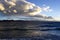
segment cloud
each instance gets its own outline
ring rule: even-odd
[[[5,9],[2,3],[0,3],[0,11],[6,10]]]
[[[52,12],[53,11],[50,6],[48,6],[42,5],[45,7],[41,8],[44,10],[42,11],[48,12]]]
[[[25,0],[3,0],[5,1],[1,1],[0,4],[1,4],[3,5],[0,5],[0,10],[5,10],[1,12],[5,13],[6,16],[6,14],[11,15],[24,15],[28,16],[28,15],[32,16],[37,14],[41,12],[42,11],[40,7],[35,5],[35,4],[28,2]],[[3,3],[3,2],[4,2],[5,3]]]
[[[5,14],[3,15],[3,19],[14,19],[15,20],[16,19],[17,20],[18,19],[18,20],[22,18],[21,16],[24,16],[24,18],[27,18],[28,16],[29,18],[37,19],[37,17],[42,17],[42,18],[46,18],[47,16],[43,14],[40,14],[44,10],[44,11],[52,11],[49,6],[42,8],[34,4],[35,3],[27,2],[26,0],[0,0],[0,10],[2,12],[2,14]],[[33,17],[29,17],[29,16],[33,16]],[[26,15],[27,17],[25,17]],[[35,18],[34,16],[36,16]],[[38,18],[40,20],[40,18]],[[4,16],[4,15],[6,15]]]
[[[60,17],[54,17],[55,21],[60,21]]]

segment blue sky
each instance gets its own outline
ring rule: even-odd
[[[43,7],[45,4],[45,6],[49,6],[52,10],[53,11],[49,12],[42,11],[42,15],[43,14],[54,17],[60,17],[60,0],[26,0],[33,3],[41,7]]]

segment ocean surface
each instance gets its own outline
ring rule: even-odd
[[[49,30],[45,31],[38,31],[34,30],[36,31],[32,30],[28,30],[28,31],[24,33],[25,35],[26,36],[30,36],[28,37],[18,37],[13,38],[14,36],[11,38],[4,38],[4,37],[0,39],[1,40],[60,40],[60,30],[51,30],[47,31]],[[18,33],[19,34],[20,34],[20,36],[23,35],[24,36],[23,33],[21,33],[21,34],[19,32],[21,31],[17,31]],[[5,33],[7,37],[9,35]],[[31,36],[32,36],[32,37],[31,38]]]
[[[41,26],[41,23],[40,25],[36,25],[36,27],[33,27],[29,28],[31,29],[27,28],[29,26],[26,27],[27,29],[14,29],[8,30],[10,29],[4,30],[1,31],[0,29],[0,39],[3,40],[60,40],[60,22],[52,22],[54,23],[50,22],[52,23],[47,23],[47,26],[46,24]],[[30,26],[32,26],[31,24]],[[37,26],[37,30],[36,28]],[[33,28],[34,28],[34,29],[33,30]],[[2,33],[2,34],[1,35],[1,33]],[[3,35],[4,34],[6,35]]]

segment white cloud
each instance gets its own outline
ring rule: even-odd
[[[0,3],[0,11],[6,10],[5,9],[2,3]]]
[[[15,5],[14,0],[13,1],[11,0],[12,1],[5,0],[6,3],[11,6],[15,6],[16,4]]]
[[[3,14],[9,17],[6,19],[16,19],[14,18],[13,17],[14,16],[15,17],[16,16],[23,16],[21,15],[26,16],[32,16],[39,15],[43,17],[47,17],[46,16],[42,14],[38,14],[42,12],[42,10],[47,11],[52,11],[49,6],[42,8],[41,8],[33,3],[28,2],[25,0],[6,0],[2,1],[2,0],[0,2],[1,6],[0,4],[0,10],[2,10],[2,13],[5,13]],[[17,18],[19,19],[20,17]],[[3,2],[4,2],[4,3],[3,4]],[[12,16],[12,17],[11,17],[11,16]]]
[[[9,15],[9,14],[12,15],[12,14],[15,15],[27,15],[28,17],[28,15],[32,16],[37,14],[41,12],[42,11],[40,7],[35,5],[35,4],[28,2],[24,0],[4,0],[4,2],[3,4],[1,0],[0,4],[1,2],[2,4],[4,7],[3,6],[4,10],[3,12]],[[13,10],[16,10],[14,13]],[[16,13],[18,14],[15,14]]]
[[[47,12],[52,12],[53,11],[50,6],[44,6],[42,9]]]

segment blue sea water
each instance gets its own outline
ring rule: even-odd
[[[60,22],[41,22],[39,21],[39,22],[29,22],[29,24],[26,23],[26,25],[24,26],[25,22],[22,21],[21,23],[20,22],[19,23],[18,22],[16,24],[18,23],[19,24],[19,26],[18,25],[12,26],[10,22],[10,26],[9,26],[9,24],[8,25],[6,25],[7,24],[7,21],[4,27],[6,27],[6,26],[10,27],[10,26],[14,27],[17,26],[19,28],[20,26],[21,28],[25,27],[24,29],[13,29],[13,30],[11,29],[9,30],[8,28],[7,30],[1,31],[1,29],[0,29],[0,38],[1,38],[1,40],[60,40]],[[12,24],[15,24],[13,21]],[[22,22],[24,22],[22,23]],[[26,26],[28,26],[26,27]],[[24,24],[23,23],[24,23]],[[32,23],[32,24],[31,24]],[[23,25],[22,25],[23,24]],[[1,25],[0,25],[1,26]],[[2,37],[2,38],[1,37]]]
[[[31,37],[18,37],[20,38],[16,37],[18,38],[13,38],[1,39],[2,40],[60,40],[60,27],[56,26],[58,27],[40,27],[41,30],[27,30],[26,33],[27,36],[33,36]],[[19,30],[17,33],[20,32]]]

